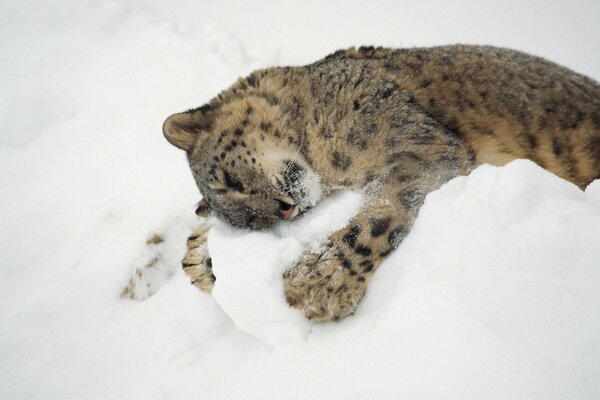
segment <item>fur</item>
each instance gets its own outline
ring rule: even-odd
[[[204,198],[202,210],[216,213],[236,226],[260,230],[279,220],[296,218],[333,190],[340,188],[369,188],[369,204],[342,229],[332,234],[317,253],[307,251],[293,268],[284,273],[285,296],[289,304],[302,310],[308,318],[319,321],[343,318],[355,310],[374,271],[408,233],[427,194],[455,176],[468,174],[479,163],[502,165],[516,158],[527,158],[583,189],[600,175],[600,86],[593,80],[548,61],[516,51],[491,47],[458,45],[429,48],[393,49],[366,47],[339,51],[310,65],[299,67],[278,67],[257,71],[242,79],[202,107],[168,117],[163,128],[166,139],[186,152],[196,182]],[[205,226],[191,236],[184,266],[198,287],[209,292],[214,281],[204,243]]]

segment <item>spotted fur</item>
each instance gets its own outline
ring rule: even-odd
[[[397,50],[368,47],[338,51],[317,62],[303,67],[271,68],[255,72],[236,83],[202,107],[168,117],[164,125],[164,135],[173,144],[186,151],[192,172],[205,201],[200,209],[218,214],[236,226],[261,230],[278,220],[296,218],[335,188],[367,188],[371,196],[367,205],[346,227],[332,234],[318,252],[308,252],[283,276],[288,304],[301,309],[308,318],[320,321],[343,318],[355,310],[375,269],[405,238],[427,194],[455,176],[468,174],[479,163],[502,165],[516,158],[527,158],[583,188],[600,175],[600,86],[593,80],[545,60],[513,50],[475,46],[446,46]],[[191,238],[190,253],[183,262],[196,284],[208,291],[215,279],[207,265],[208,255],[198,251],[197,239]]]

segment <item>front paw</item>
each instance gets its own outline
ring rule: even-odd
[[[210,293],[214,285],[216,279],[212,271],[212,261],[208,251],[206,240],[209,227],[202,227],[190,235],[187,240],[187,246],[188,250],[185,255],[182,261],[182,266],[184,271],[190,278],[193,285],[205,292]]]
[[[316,321],[338,320],[352,314],[355,310],[366,289],[366,276],[357,271],[350,260],[342,253],[331,246],[324,251],[317,253],[306,252],[297,265],[283,274],[286,299],[291,306],[303,310],[307,318]]]

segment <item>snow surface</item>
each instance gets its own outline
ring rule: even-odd
[[[306,216],[293,223],[281,222],[270,231],[255,232],[238,230],[216,219],[208,237],[209,253],[212,257],[214,274],[218,277],[212,293],[216,301],[230,317],[238,328],[253,335],[275,348],[294,341],[305,340],[312,326],[303,314],[289,307],[283,296],[283,287],[282,274],[287,268],[292,267],[305,249],[317,249],[331,233],[344,227],[347,223],[360,209],[364,201],[364,195],[346,190],[322,201],[317,210],[309,212]]]
[[[303,219],[263,232],[239,232],[216,221],[208,240],[218,281],[213,298],[194,289],[178,266],[188,234],[199,222],[192,208],[199,199],[182,153],[167,144],[159,130],[167,114],[204,103],[239,76],[266,65],[308,63],[337,48],[358,44],[404,46],[464,42],[509,46],[542,55],[599,79],[600,64],[599,27],[600,3],[592,1],[508,1],[496,3],[439,1],[362,3],[350,1],[255,2],[193,1],[6,1],[0,7],[0,264],[0,399],[223,399],[227,398],[354,399],[372,398],[445,399],[600,399],[600,191],[598,180],[584,192],[527,161],[516,161],[502,168],[484,166],[429,195],[412,231],[397,251],[379,268],[356,315],[341,322],[313,325],[285,305],[278,276],[305,247],[313,246],[360,207],[361,194],[347,193],[322,204]],[[118,295],[136,267],[158,257],[155,294],[143,301],[123,300]],[[145,244],[156,232],[166,240],[156,245]]]

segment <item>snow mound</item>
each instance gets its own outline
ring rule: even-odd
[[[469,176],[456,178],[428,196],[412,231],[403,244],[379,268],[356,314],[340,323],[310,325],[284,304],[280,271],[300,254],[303,243],[311,243],[311,226],[334,210],[344,209],[344,198],[332,200],[337,205],[318,207],[314,214],[270,232],[248,233],[217,225],[209,240],[217,281],[214,296],[238,327],[273,346],[296,343],[294,350],[288,350],[287,362],[310,358],[314,369],[323,372],[346,359],[345,371],[359,368],[366,383],[354,382],[353,389],[362,388],[364,394],[413,393],[436,395],[479,393],[493,393],[521,397],[526,394],[539,398],[560,398],[560,394],[583,398],[590,393],[600,394],[595,378],[600,371],[600,268],[600,209],[591,196],[529,161],[517,160],[501,168],[485,165],[478,168]],[[399,388],[397,376],[405,377]],[[266,369],[277,375],[272,364]]]
[[[280,346],[294,341],[306,339],[311,325],[301,313],[289,307],[284,298],[282,275],[285,269],[292,266],[306,247],[316,248],[332,232],[343,227],[353,215],[357,213],[364,199],[360,193],[345,191],[324,201],[301,219],[293,223],[281,223],[269,232],[253,232],[236,230],[216,220],[209,234],[208,244],[213,263],[213,270],[217,278],[212,294],[216,300],[232,319],[237,327],[259,338],[272,346]]]

